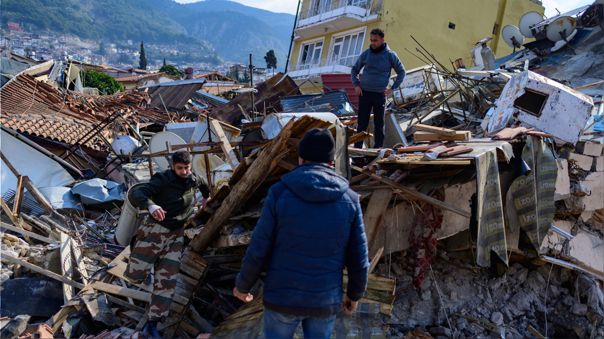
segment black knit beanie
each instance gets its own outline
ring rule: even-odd
[[[300,142],[298,147],[299,155],[301,158],[307,161],[323,163],[328,163],[334,160],[335,154],[335,141],[330,131],[326,129],[316,128],[308,131]]]

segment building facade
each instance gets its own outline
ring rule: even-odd
[[[541,2],[536,0],[303,0],[295,32],[294,44],[290,60],[291,67],[287,73],[299,83],[304,83],[302,91],[310,91],[320,85],[320,73],[349,73],[351,67],[363,50],[369,47],[369,34],[372,29],[379,27],[385,31],[387,43],[399,56],[408,70],[425,64],[420,53],[416,52],[417,45],[410,36],[415,38],[443,64],[450,65],[450,61],[462,58],[466,66],[472,66],[471,50],[477,42],[486,37],[491,37],[490,46],[496,56],[503,56],[513,51],[500,36],[502,28],[508,24],[516,25],[523,14],[530,11],[545,12]]]

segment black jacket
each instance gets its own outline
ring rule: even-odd
[[[173,170],[170,169],[163,172],[159,172],[153,175],[149,182],[135,190],[131,195],[133,205],[142,209],[147,209],[152,205],[157,205],[167,212],[164,220],[158,223],[165,227],[174,230],[184,226],[184,224],[193,213],[195,189],[199,188],[203,196],[207,198],[209,195],[209,191],[206,185],[191,175],[186,179],[181,178],[175,174]]]

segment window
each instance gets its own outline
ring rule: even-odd
[[[330,10],[331,8],[331,0],[314,0],[310,10],[310,16],[312,16],[320,14]]]
[[[307,69],[320,64],[323,42],[321,41],[314,42],[305,44],[301,47],[300,60],[298,64],[300,69]]]
[[[368,4],[368,0],[348,0],[347,3],[348,5],[361,7],[366,8],[367,4]]]
[[[548,95],[540,92],[525,88],[525,93],[519,97],[514,101],[514,107],[522,110],[532,115],[539,117],[541,116],[542,110],[547,100]]]
[[[353,65],[360,54],[361,54],[365,31],[361,31],[351,34],[334,38],[332,48],[330,62],[334,64],[349,66]]]

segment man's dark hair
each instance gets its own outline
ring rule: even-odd
[[[191,154],[187,151],[178,151],[172,154],[172,163],[173,165],[177,163],[185,164],[189,164],[192,162],[192,158]]]
[[[373,35],[377,35],[384,39],[385,35],[385,34],[383,30],[379,28],[374,28],[376,29],[371,30],[370,34]]]

